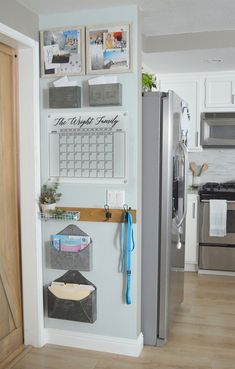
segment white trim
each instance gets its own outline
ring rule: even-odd
[[[25,344],[30,344],[34,346],[41,346],[43,342],[42,331],[43,333],[43,318],[42,267],[41,224],[38,215],[38,206],[37,201],[40,191],[40,143],[39,120],[39,88],[38,49],[24,49],[19,51],[19,85],[20,105],[19,109],[20,127],[19,133],[20,149],[20,171],[21,225],[22,274],[23,290],[24,337]],[[31,81],[26,77],[31,76]]]
[[[227,276],[231,276],[235,277],[235,272],[224,271],[210,270],[205,270],[199,269],[198,272],[198,274],[213,275]]]
[[[41,240],[41,224],[38,215],[38,210],[37,199],[40,192],[40,133],[39,110],[39,47],[38,42],[1,23],[0,24],[0,41],[18,50],[19,70],[19,147],[20,169],[20,194],[21,242],[22,268],[23,307],[24,327],[24,344],[41,347],[44,343],[43,330],[44,323],[43,312],[43,294],[42,263]]]
[[[38,46],[38,42],[19,32],[9,27],[2,23],[0,23],[0,34],[6,36],[4,37],[9,37],[10,40],[9,41],[11,40],[21,44],[23,44],[19,46],[25,46],[30,48],[34,48]]]
[[[198,265],[194,263],[186,262],[185,265],[185,272],[197,272],[198,270]]]
[[[98,351],[111,353],[130,356],[137,357],[141,354],[143,347],[143,336],[141,332],[137,339],[131,339],[115,337],[92,334],[82,333],[77,332],[45,328],[44,331],[45,343],[65,346]]]

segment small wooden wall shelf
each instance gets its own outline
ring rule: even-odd
[[[104,208],[93,208],[61,207],[57,207],[60,209],[64,211],[73,212],[79,212],[80,214],[80,221],[95,222],[101,222],[118,223],[122,223],[124,219],[124,210],[122,209],[111,209],[110,207],[109,211],[111,214],[111,218],[107,219],[106,216],[106,212]],[[136,223],[136,211],[135,209],[131,209],[131,211],[133,219],[133,223]]]

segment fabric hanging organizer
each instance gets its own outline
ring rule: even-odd
[[[92,268],[92,239],[84,232],[80,228],[75,225],[69,225],[59,233],[51,236],[50,253],[50,267],[53,269],[73,270],[90,271]]]
[[[97,291],[96,286],[89,281],[79,272],[70,270],[62,276],[50,284],[47,289],[48,305],[48,317],[52,318],[75,321],[90,323],[94,323],[97,318]]]

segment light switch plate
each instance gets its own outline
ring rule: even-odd
[[[110,208],[123,208],[123,206],[125,203],[125,191],[119,190],[107,190],[107,204],[108,204]]]

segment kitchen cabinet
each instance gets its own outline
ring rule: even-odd
[[[187,194],[187,210],[186,221],[185,244],[185,271],[196,271],[198,267],[198,214],[199,196],[196,194]]]
[[[168,77],[160,77],[159,85],[161,91],[165,91],[172,90],[182,98],[188,104],[190,119],[188,126],[188,147],[189,151],[193,152],[197,151],[201,151],[200,142],[199,143],[200,137],[200,118],[199,101],[200,81],[199,79],[178,77],[172,77],[166,76]]]
[[[234,97],[235,87],[235,74],[230,76],[226,76],[209,77],[205,78],[205,108],[231,108],[235,109],[235,101]]]

